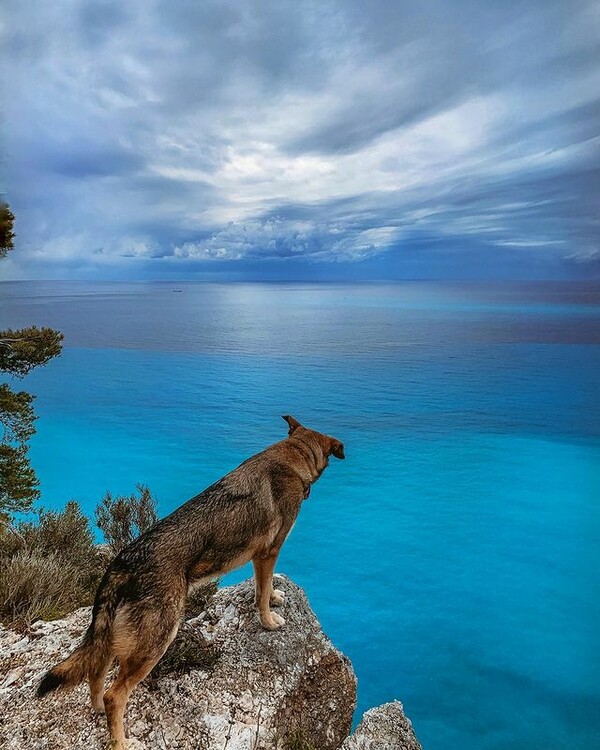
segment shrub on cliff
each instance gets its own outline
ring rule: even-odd
[[[112,554],[116,555],[142,533],[152,526],[158,519],[156,511],[156,502],[147,486],[138,483],[136,487],[138,495],[122,496],[113,497],[111,493],[107,492],[101,503],[97,507],[95,512],[96,524],[103,534]]]
[[[55,619],[81,606],[90,604],[103,571],[103,563],[96,547],[89,523],[77,502],[69,501],[63,511],[38,511],[36,519],[16,522],[4,517],[0,533],[0,620],[15,627],[25,628],[37,619]]]
[[[45,555],[27,550],[21,550],[7,560],[3,560],[0,572],[0,587],[1,619],[16,629],[25,629],[34,621],[40,619],[50,620],[58,618],[88,602],[89,597],[82,584],[80,572],[74,565],[55,554]]]
[[[78,608],[92,604],[99,581],[111,558],[157,520],[156,503],[148,487],[138,484],[138,494],[114,497],[108,492],[96,509],[97,524],[104,534],[106,545],[97,545],[89,521],[76,501],[69,501],[62,511],[39,510],[33,515],[33,519],[17,521],[7,514],[0,513],[0,622],[17,629],[25,629],[37,619],[51,620],[60,618]],[[217,588],[217,583],[209,583],[194,592],[186,604],[186,617],[195,616],[204,610]],[[170,656],[176,670],[182,648],[185,653],[190,643],[176,643]],[[208,657],[203,653],[197,657],[202,661]]]
[[[129,497],[112,497],[109,492],[96,510],[99,526],[103,531],[108,551],[96,545],[90,523],[75,500],[68,502],[62,511],[37,510],[32,519],[17,521],[7,514],[0,514],[0,621],[13,627],[24,629],[37,619],[57,619],[80,607],[91,604],[100,578],[113,555],[156,521],[155,502],[148,488],[138,484],[139,497],[134,494]]]

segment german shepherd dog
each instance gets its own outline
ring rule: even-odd
[[[272,577],[278,554],[298,515],[302,501],[308,497],[312,485],[328,465],[329,457],[345,458],[343,444],[339,440],[304,427],[291,416],[283,416],[289,427],[288,437],[246,460],[237,468],[158,522],[117,555],[106,571],[96,593],[91,623],[80,644],[69,657],[52,668],[41,680],[37,693],[39,697],[58,688],[69,688],[85,680],[89,682],[92,706],[99,713],[106,713],[113,750],[123,750],[126,745],[123,721],[126,704],[134,687],[149,674],[176,635],[184,610],[186,598],[192,588],[224,574],[252,560],[254,568],[256,604],[262,626],[270,631],[280,628],[286,621],[270,607],[283,604],[283,592],[273,588]],[[110,688],[104,693],[104,679],[116,658],[120,669]]]

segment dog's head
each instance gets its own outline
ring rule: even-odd
[[[338,459],[345,459],[344,445],[341,441],[335,438],[302,426],[296,419],[289,415],[286,415],[282,417],[287,423],[289,427],[288,436],[296,435],[299,437],[303,435],[310,438],[318,443],[321,448],[326,460],[330,455]]]

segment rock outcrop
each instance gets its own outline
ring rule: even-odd
[[[184,628],[211,658],[201,659],[189,673],[167,674],[160,668],[135,690],[129,702],[126,717],[130,748],[140,750],[281,750],[298,747],[304,750],[363,750],[416,750],[419,746],[399,704],[390,704],[368,712],[353,736],[347,739],[356,702],[356,680],[351,664],[325,636],[301,589],[282,575],[276,581],[287,597],[281,611],[287,621],[283,629],[269,633],[260,627],[253,603],[252,581],[219,590],[200,615],[188,621]],[[0,747],[6,750],[64,750],[68,748],[105,749],[108,736],[105,719],[92,713],[87,686],[37,699],[34,692],[41,675],[74,648],[88,624],[91,610],[84,608],[59,621],[35,623],[25,636],[0,627]]]
[[[369,710],[364,715],[362,720],[353,734],[343,742],[340,750],[423,750],[415,735],[411,724],[405,715],[402,704],[397,700]]]

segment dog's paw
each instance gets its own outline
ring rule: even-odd
[[[270,598],[270,606],[281,606],[284,602],[285,594],[282,590],[278,589],[273,589]]]
[[[268,617],[261,617],[261,623],[263,627],[268,630],[274,630],[278,629],[284,625],[285,621],[283,617],[274,612],[270,612]]]

